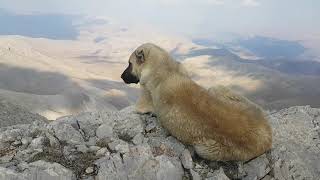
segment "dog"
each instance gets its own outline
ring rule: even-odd
[[[125,83],[140,83],[142,90],[142,94],[137,104],[137,110],[141,113],[151,112],[155,113],[163,127],[169,131],[169,133],[185,144],[192,145],[199,156],[205,159],[219,161],[241,160],[246,161],[258,156],[264,153],[272,147],[272,133],[271,128],[262,109],[258,106],[244,97],[234,93],[226,88],[222,87],[213,87],[208,90],[195,83],[187,74],[180,64],[174,60],[165,50],[151,43],[147,43],[140,46],[132,53],[129,59],[129,65],[124,71],[121,76]]]

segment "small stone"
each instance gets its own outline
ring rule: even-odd
[[[190,168],[191,177],[192,175],[192,180],[201,180],[202,179],[200,175],[195,171],[191,169]]]
[[[89,149],[85,146],[87,145],[80,144],[82,145],[76,145],[77,150],[83,153],[87,153]]]
[[[286,162],[283,160],[279,159],[279,160],[275,162],[273,170],[274,174],[274,177],[277,179],[288,179],[289,176],[290,178],[290,175],[286,167]]]
[[[181,162],[184,168],[187,169],[191,169],[193,167],[193,163],[191,155],[189,151],[190,150],[185,149],[182,153],[180,157]]]
[[[256,158],[245,164],[244,165],[243,167],[245,172],[247,173],[247,176],[244,178],[243,179],[247,180],[256,179],[254,178],[260,179],[270,172],[269,161],[266,155],[267,154],[264,154]]]
[[[98,146],[90,146],[89,148],[89,152],[95,152],[99,150],[100,149],[102,148]]]
[[[113,130],[111,126],[110,128],[110,126],[106,124],[103,124],[101,125],[97,128],[96,135],[99,139],[105,138],[109,138],[113,136]]]
[[[317,126],[315,127],[311,130],[316,131],[320,130],[320,126]]]
[[[138,145],[142,143],[144,139],[144,138],[143,134],[140,133],[135,136],[134,137],[132,140],[132,143],[136,145]]]
[[[156,123],[154,122],[152,122],[148,124],[145,129],[147,133],[148,132],[149,132],[155,128],[156,128]]]
[[[275,178],[271,177],[273,176],[267,175],[265,177],[260,180],[273,180]]]
[[[195,165],[195,169],[202,169],[203,168],[200,164],[196,163]]]
[[[57,121],[59,122],[54,122],[49,125],[52,126],[52,127],[55,133],[54,132],[55,136],[56,137],[62,142],[64,141],[68,143],[68,144],[72,144],[77,145],[82,144],[84,141],[83,137],[80,132],[75,129],[69,124],[65,124],[62,122]]]
[[[82,180],[95,180],[96,178],[92,176],[84,176],[86,177],[81,177]]]
[[[42,148],[43,144],[45,140],[45,138],[41,136],[39,137],[38,137],[32,140],[29,146],[30,147],[34,149],[37,149]]]
[[[13,142],[12,145],[14,146],[18,146],[22,144],[20,140],[17,140]]]
[[[205,179],[207,180],[230,180],[225,174],[222,168],[221,168],[218,170],[214,171],[212,175],[214,175]]]
[[[48,132],[45,132],[46,137],[49,139],[50,146],[54,147],[58,147],[60,144],[59,140],[53,136],[53,135]]]
[[[281,146],[279,150],[281,151],[279,152],[285,152],[287,150],[285,146]]]
[[[94,168],[93,167],[89,167],[84,171],[88,174],[90,174],[94,172]]]
[[[30,137],[26,137],[28,138],[23,138],[21,139],[21,143],[24,145],[28,145],[32,140],[32,138]]]
[[[108,150],[107,148],[102,148],[100,149],[96,152],[96,156],[101,156],[105,155]]]
[[[41,148],[38,148],[34,149],[35,154],[36,153],[40,153],[43,152],[43,149]]]
[[[178,179],[182,179],[182,177],[184,173],[183,166],[182,168],[181,163],[174,163],[174,161],[167,156],[163,155],[161,155],[154,158],[159,162],[159,170],[158,170],[156,175],[157,177],[157,179],[173,179],[171,180]]]
[[[64,146],[63,149],[63,153],[65,156],[69,156],[70,155],[72,151],[72,147],[68,146]]]
[[[7,163],[11,161],[14,156],[14,154],[11,154],[7,155],[0,157],[0,163]]]
[[[28,168],[28,163],[24,162],[22,162],[17,165],[18,170],[23,171]]]
[[[113,151],[120,152],[122,154],[129,152],[129,147],[128,143],[122,140],[116,140],[108,144],[109,148]]]
[[[90,137],[88,141],[86,142],[85,142],[87,146],[92,146],[96,145],[97,139],[97,137]]]
[[[75,176],[72,171],[57,163],[53,163],[40,160],[40,161],[33,162],[29,164],[30,173],[31,172],[33,173],[27,176],[29,177],[23,178],[21,179],[35,179],[35,177],[38,177],[38,179],[59,179],[58,177],[60,177],[60,179],[66,179],[74,180],[76,179]]]

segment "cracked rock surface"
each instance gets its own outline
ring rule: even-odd
[[[216,180],[239,179],[261,179],[266,180],[275,179],[317,179],[320,175],[320,110],[306,106],[300,106],[281,110],[273,113],[269,113],[269,119],[273,129],[273,147],[271,151],[247,162],[217,162],[203,160],[197,156],[192,148],[183,144],[173,137],[158,123],[157,118],[150,115],[140,115],[135,113],[132,106],[119,111],[111,111],[84,113],[78,115],[63,117],[49,123],[35,116],[33,122],[28,119],[27,123],[0,127],[0,180],[26,180],[30,179],[39,180],[55,179],[72,180],[80,179],[93,180],[131,179],[135,180],[148,179],[162,180],[199,179]]]

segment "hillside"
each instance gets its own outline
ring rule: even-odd
[[[217,84],[227,86],[269,110],[275,110],[300,105],[310,105],[314,107],[320,107],[320,84],[319,72],[320,63],[309,60],[300,60],[296,53],[291,54],[284,48],[303,50],[296,42],[271,41],[272,48],[268,51],[263,51],[265,46],[270,47],[270,40],[263,38],[253,39],[254,45],[261,45],[256,52],[236,46],[238,44],[215,44],[214,40],[209,43],[205,41],[196,41],[190,38],[156,31],[155,29],[143,27],[125,26],[106,22],[97,25],[93,23],[77,26],[78,34],[77,38],[69,39],[59,39],[33,38],[21,36],[0,36],[0,97],[14,104],[21,105],[29,111],[46,117],[51,120],[68,115],[106,109],[118,110],[135,103],[139,94],[138,85],[125,85],[119,76],[126,67],[129,56],[136,47],[146,42],[152,42],[164,48],[183,64],[197,83],[207,88]],[[283,58],[278,58],[280,52],[276,47],[284,51],[289,59]],[[252,44],[244,44],[254,49]],[[259,57],[263,55],[267,57]]]
[[[47,122],[47,119],[37,114],[34,114],[30,112],[24,108],[20,106],[13,104],[3,99],[0,99],[0,127],[6,127],[18,124],[29,124],[35,121],[46,122]]]

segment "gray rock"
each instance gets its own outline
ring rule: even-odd
[[[111,138],[113,135],[113,131],[112,127],[111,127],[107,124],[103,124],[97,128],[96,135],[99,139],[106,138]]]
[[[121,139],[130,140],[136,135],[139,133],[145,132],[144,131],[144,124],[141,116],[134,111],[133,108],[128,108],[121,110],[117,115],[116,113],[116,118],[114,118],[116,121],[116,123],[114,127],[114,131],[118,134]]]
[[[90,150],[89,149],[85,144],[80,144],[82,145],[77,145],[75,146],[79,152],[86,153]]]
[[[94,168],[93,167],[89,167],[84,171],[88,174],[89,174],[94,172]]]
[[[144,139],[144,138],[143,134],[140,133],[135,136],[134,137],[132,140],[132,143],[136,145],[138,145],[142,143]]]
[[[70,146],[64,146],[63,149],[63,153],[65,156],[69,156],[73,151],[74,150],[76,149],[74,149]]]
[[[265,180],[276,179],[315,179],[320,176],[319,150],[320,138],[320,110],[305,106],[303,107],[293,107],[269,114],[269,119],[273,128],[273,149],[269,152],[247,162],[226,163],[218,162],[207,163],[195,155],[192,160],[190,151],[186,149],[186,146],[173,137],[168,135],[167,131],[158,124],[157,119],[148,115],[137,115],[131,106],[119,112],[103,112],[85,113],[75,116],[64,117],[48,124],[35,121],[29,124],[11,126],[0,128],[0,179],[19,179],[46,178],[75,179],[74,173],[60,165],[42,161],[37,165],[25,163],[43,158],[48,159],[57,158],[61,164],[76,163],[72,166],[83,168],[81,178],[91,180],[94,176],[98,179],[174,179],[190,178],[199,179],[204,176],[208,179],[228,179],[227,174],[230,178],[253,179],[261,179]],[[92,159],[97,159],[94,163],[98,168],[93,168]],[[80,156],[85,158],[85,162],[79,161]],[[63,163],[64,157],[68,161]],[[108,151],[107,146],[112,151]],[[64,156],[60,159],[56,157]],[[145,126],[148,131],[145,132]]]
[[[189,151],[190,150],[185,149],[182,153],[180,157],[181,162],[184,168],[187,169],[191,169],[193,167],[193,163],[191,155]]]
[[[48,120],[42,116],[30,112],[23,107],[16,104],[12,104],[12,103],[2,98],[0,98],[0,128],[5,127],[11,126],[19,124],[30,124],[35,121],[48,122]]]
[[[149,146],[150,145],[145,144],[144,145],[140,145],[133,147],[130,148],[130,153],[128,153],[123,156],[124,164],[126,170],[128,174],[128,178],[131,179],[156,179],[156,172],[159,167],[158,164],[159,164],[154,158],[152,154],[152,152]]]
[[[21,162],[17,165],[17,170],[21,172],[22,171],[23,171],[28,168],[28,163],[27,163],[23,161]]]
[[[202,179],[200,175],[195,171],[192,169],[190,169],[190,173],[192,178],[192,180],[201,180]]]
[[[28,171],[26,170],[25,169],[24,174],[26,173],[31,179],[31,177],[34,179],[50,179],[54,180],[55,179],[59,180],[62,179],[67,179],[74,180],[76,179],[74,174],[73,174],[71,170],[68,169],[57,163],[51,163],[43,161],[35,161],[37,162],[30,163],[29,166]]]
[[[24,137],[26,138],[22,138],[21,141],[22,145],[28,145],[32,140],[32,138],[30,137]]]
[[[127,179],[127,173],[125,170],[124,163],[123,165],[121,157],[119,153],[115,154],[113,154],[107,157],[100,159],[94,163],[98,166],[98,170],[99,169],[97,176],[96,174],[96,179],[99,180],[112,180]]]
[[[39,136],[41,137],[38,137],[32,140],[29,146],[30,148],[35,149],[42,149],[43,147],[43,145],[45,141],[45,137]]]
[[[0,133],[0,142],[13,142],[17,140],[17,137],[21,135],[22,133],[23,135],[23,129],[16,128],[12,127],[14,128],[9,128],[5,130],[6,131]]]
[[[90,137],[88,141],[86,142],[85,142],[87,146],[92,146],[96,145],[97,139],[97,137]]]
[[[221,168],[218,170],[214,171],[211,177],[206,178],[206,180],[230,180],[225,174],[222,168]]]
[[[272,176],[268,175],[267,175],[260,180],[275,180]]]
[[[18,146],[22,144],[23,143],[19,140],[14,141],[11,145],[16,146]]]
[[[120,140],[116,140],[108,144],[108,146],[110,149],[111,150],[116,152],[120,152],[122,154],[129,152],[129,145],[128,143],[124,141],[119,139]]]
[[[271,152],[272,159],[277,162],[273,170],[276,177],[282,177],[286,179],[290,178],[297,179],[316,179],[316,177],[320,177],[320,166],[319,159],[320,149],[316,146],[320,144],[319,130],[315,129],[320,123],[320,109],[311,108],[310,106],[299,106],[295,107],[291,107],[287,109],[280,110],[280,111],[271,115],[270,119],[273,129],[273,149]]]
[[[269,167],[271,163],[268,159],[267,160],[266,154],[264,154],[256,158],[245,164],[244,165],[244,170],[247,174],[248,175],[244,178],[243,179],[245,180],[260,179],[262,178],[270,172],[271,168]]]
[[[76,179],[74,174],[69,170],[57,163],[50,163],[43,161],[37,161],[27,165],[25,164],[23,168],[24,170],[20,173],[10,169],[0,167],[0,179],[7,180],[23,180],[34,179],[45,180],[49,179],[52,180],[56,180],[67,179],[74,180]]]
[[[46,136],[49,140],[50,146],[54,147],[58,147],[60,144],[59,140],[58,139],[54,137],[55,136],[50,133],[51,132],[45,131],[45,134]]]
[[[146,129],[145,127],[146,132],[150,132],[152,130],[156,128],[157,125],[154,121],[150,123],[146,126]]]
[[[5,168],[0,166],[0,179],[3,180],[27,180],[28,177],[26,175],[18,173],[11,169]]]
[[[122,160],[119,154],[113,154],[108,157],[99,160],[95,163],[99,166],[99,171],[97,177],[98,179],[102,179],[107,178],[104,176],[108,176],[108,179],[126,179],[134,179],[138,180],[143,179],[156,179],[160,180],[169,179],[182,179],[184,172],[181,164],[174,162],[167,156],[163,156],[153,157],[150,147],[146,144],[133,147],[131,147],[129,153],[124,154]]]
[[[286,179],[290,176],[289,169],[287,168],[288,166],[285,161],[284,161],[280,159],[274,164],[274,166],[273,170],[274,176],[276,179]]]
[[[92,137],[94,137],[96,134],[96,130],[103,122],[104,115],[102,114],[109,114],[106,112],[107,113],[93,112],[85,112],[87,113],[82,113],[78,115],[74,116],[74,120],[76,120],[77,124],[81,130],[87,138]]]
[[[6,155],[5,155],[1,157],[0,158],[0,164],[4,163],[8,163],[9,162],[13,159],[14,155],[15,154],[8,154]]]
[[[184,174],[183,168],[182,167],[180,163],[173,163],[169,157],[162,155],[161,156],[157,156],[156,159],[159,163],[159,169],[156,174],[157,180],[165,180],[169,179],[174,180],[180,180]]]
[[[59,141],[67,142],[69,144],[80,144],[84,143],[84,140],[82,136],[79,131],[78,131],[69,124],[62,122],[54,122],[49,125],[52,127],[52,128],[56,137],[60,140]]]
[[[100,149],[96,152],[96,156],[104,156],[108,151],[108,149],[106,148],[102,148]]]
[[[98,146],[90,146],[89,148],[89,152],[95,152],[99,150],[100,149],[102,148]]]

